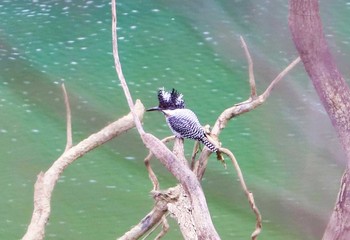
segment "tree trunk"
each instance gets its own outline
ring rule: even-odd
[[[349,173],[350,162],[350,90],[344,79],[338,70],[331,54],[325,38],[319,13],[319,5],[318,0],[289,0],[289,25],[294,43],[306,70],[327,113],[338,135],[341,144],[346,154],[348,164],[342,179],[341,184],[335,208],[329,222],[323,237],[323,239],[350,239],[350,171]]]

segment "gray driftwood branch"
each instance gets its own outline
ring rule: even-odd
[[[159,184],[155,175],[150,165],[150,160],[153,155],[151,151],[145,160],[145,163],[148,170],[154,187],[153,191],[156,204],[151,213],[147,215],[148,218],[153,219],[157,219],[158,221],[153,221],[148,227],[142,229],[142,233],[136,229],[141,229],[141,226],[145,227],[144,224],[144,218],[126,234],[119,239],[131,239],[130,232],[138,233],[140,237],[160,222],[161,217],[165,215],[168,211],[178,219],[180,228],[193,220],[186,215],[186,211],[178,211],[178,209],[184,209],[185,204],[181,206],[179,199],[184,199],[185,193],[180,185],[167,190],[159,191]],[[276,77],[261,95],[257,94],[256,86],[253,69],[253,62],[246,44],[243,38],[241,37],[242,46],[247,57],[249,68],[249,83],[251,90],[251,94],[247,100],[243,102],[234,105],[230,108],[224,110],[215,123],[213,128],[210,133],[211,137],[217,140],[221,132],[226,126],[230,119],[239,115],[250,111],[258,107],[266,101],[272,90],[277,84],[294,66],[300,62],[300,57],[297,58],[291,63],[280,73]],[[227,149],[220,148],[224,153],[229,156],[236,169],[242,188],[246,195],[249,203],[256,217],[256,227],[251,236],[252,239],[256,239],[261,231],[262,223],[262,219],[259,211],[255,203],[253,195],[246,186],[243,176],[238,163],[232,152]],[[204,149],[197,160],[192,168],[199,180],[202,178],[211,152],[205,149]],[[190,227],[186,231],[190,240],[192,235],[193,231]],[[160,212],[158,205],[161,198],[161,203],[162,209]],[[175,143],[174,152],[178,151]],[[170,141],[170,137],[163,140],[166,141]],[[164,205],[164,201],[168,201],[168,203]],[[195,159],[195,154],[193,154],[193,159]]]
[[[108,125],[106,127],[90,136],[74,146],[72,145],[71,124],[70,122],[71,116],[67,93],[66,93],[64,86],[63,89],[67,114],[67,139],[66,148],[64,152],[52,165],[46,172],[39,173],[34,188],[34,208],[31,220],[26,233],[25,234],[22,239],[25,240],[40,240],[45,238],[45,228],[48,222],[51,210],[51,197],[55,186],[59,178],[67,167],[76,160],[92,150],[132,128],[135,126],[131,113]],[[135,112],[139,118],[142,118],[145,110],[141,102],[137,100],[134,108]]]
[[[199,181],[196,176],[185,163],[171,151],[157,138],[151,134],[144,131],[140,121],[134,113],[134,118],[135,124],[142,140],[145,145],[153,154],[179,182],[182,186],[189,200],[190,206],[190,212],[193,220],[192,224],[197,237],[200,239],[220,239],[212,222],[204,194]],[[112,29],[113,53],[116,70],[130,108],[131,112],[134,112],[133,107],[134,109],[132,98],[125,79],[123,75],[121,65],[118,54],[117,31],[117,23],[116,4],[115,0],[112,0]],[[185,238],[189,239],[187,231],[182,231]]]

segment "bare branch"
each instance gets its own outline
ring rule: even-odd
[[[117,19],[116,8],[116,4],[115,0],[112,0],[112,5],[111,3],[112,11],[112,31],[113,51],[113,55],[115,64],[115,68],[122,87],[124,91],[125,96],[131,112],[133,116],[135,123],[137,129],[140,135],[144,133],[144,132],[140,119],[138,118],[136,113],[134,109],[134,104],[128,87],[124,76],[122,71],[121,64],[119,58],[118,50],[117,31]]]
[[[272,90],[283,77],[292,69],[301,61],[300,57],[298,57],[291,63],[280,73],[278,75],[271,83],[265,91],[260,97],[262,98],[262,101],[265,101],[266,99],[270,94]]]
[[[159,222],[163,219],[162,218],[167,211],[167,203],[169,203],[165,200],[158,199],[153,209],[135,226],[118,239],[121,240],[137,239],[144,235],[145,234],[153,227]]]
[[[153,185],[153,191],[158,190],[159,190],[159,182],[151,166],[150,161],[153,156],[153,153],[150,151],[147,157],[144,159],[144,163],[147,169],[149,176],[150,179]],[[161,140],[163,142],[161,143],[166,143],[170,141],[175,139],[175,136],[169,136],[171,137],[167,137]]]
[[[200,238],[200,236],[203,236],[203,233],[196,228],[196,220],[192,212],[193,207],[192,206],[191,200],[181,185],[176,186],[163,191],[154,191],[153,196],[156,201],[155,206],[151,212],[141,221],[129,231],[118,240],[136,239],[144,235],[143,239],[150,235],[159,224],[162,223],[163,227],[162,231],[159,233],[155,239],[158,239],[165,234],[168,229],[168,224],[163,222],[168,214],[168,210],[174,218],[177,219],[179,226],[184,237],[184,239],[214,239],[209,237]],[[162,205],[162,208],[157,207]],[[159,222],[156,221],[162,218]],[[200,222],[204,225],[206,223]]]
[[[296,64],[300,62],[300,56],[291,63],[273,80],[264,93],[254,99],[250,98],[243,102],[236,104],[233,106],[224,110],[220,115],[216,121],[213,127],[210,135],[215,139],[217,139],[223,129],[225,128],[228,121],[234,117],[250,111],[256,108],[265,102],[269,96],[272,90],[277,84]],[[204,149],[201,153],[195,165],[194,171],[200,180],[204,174],[206,167],[208,159],[211,153],[208,150]],[[244,48],[249,62],[250,56],[248,48]],[[255,89],[255,81],[250,81],[250,85],[251,89]],[[252,70],[249,70],[249,74],[253,73]],[[250,79],[254,79],[254,77],[250,77]]]
[[[159,182],[157,177],[152,168],[150,163],[150,159],[151,159],[153,155],[151,151],[148,156],[144,159],[144,163],[148,172],[148,174],[153,186],[153,191],[158,190],[159,190]]]
[[[254,109],[264,103],[267,98],[272,90],[279,81],[298,63],[300,62],[300,58],[298,57],[283,70],[271,83],[268,87],[263,94],[259,95],[256,99],[248,100],[241,103],[237,104],[230,108],[228,108],[221,113],[213,127],[211,134],[215,136],[219,135],[222,129],[224,129],[227,123],[230,119],[243,113],[248,112]]]
[[[251,91],[251,99],[255,99],[257,96],[256,86],[253,67],[253,62],[247,46],[245,42],[243,37],[241,35],[240,37],[240,41],[241,39],[242,46],[244,49],[246,57],[248,62],[249,72],[249,80]]]
[[[64,99],[66,110],[66,130],[67,140],[65,150],[66,151],[71,148],[73,144],[72,136],[72,132],[71,115],[71,111],[69,102],[69,98],[64,84],[61,85],[63,91]]]
[[[129,114],[110,124],[98,132],[90,136],[76,145],[70,148],[61,155],[44,174],[42,171],[38,176],[35,186],[34,193],[34,208],[31,221],[25,234],[22,239],[25,240],[39,240],[44,239],[45,233],[45,227],[49,219],[51,208],[51,196],[57,181],[67,166],[88,152],[125,132],[135,126],[132,115]],[[141,102],[137,99],[135,106],[135,111],[140,119],[142,117],[145,110]]]
[[[113,54],[115,62],[115,67],[126,97],[128,102],[129,107],[134,117],[134,120],[139,133],[144,143],[161,162],[165,166],[169,172],[171,172],[182,185],[191,201],[192,212],[194,220],[196,232],[200,238],[207,239],[220,239],[213,224],[211,219],[204,195],[199,182],[193,172],[181,161],[158,139],[152,135],[144,132],[141,123],[134,112],[132,99],[124,77],[122,72],[118,54],[117,37],[116,27],[117,21],[115,0],[112,0],[112,27],[113,49]]]
[[[251,95],[248,100],[235,105],[223,111],[215,123],[210,135],[214,138],[217,139],[222,130],[226,125],[230,119],[243,113],[248,112],[254,109],[264,103],[274,87],[296,64],[300,62],[300,57],[297,58],[291,63],[273,80],[264,93],[257,97],[256,96],[256,89],[253,70],[253,63],[250,56],[249,51],[245,43],[243,38],[241,36],[241,39],[249,65],[249,80],[251,91]],[[253,240],[256,239],[260,232],[262,227],[261,216],[254,202],[253,194],[249,192],[246,186],[241,172],[238,164],[234,156],[229,150],[220,147],[220,151],[222,150],[228,155],[235,166],[237,170],[242,186],[247,197],[251,207],[256,216],[256,228],[251,237]],[[199,156],[198,160],[195,164],[194,171],[199,180],[203,177],[211,151],[204,149]]]
[[[160,233],[155,237],[155,240],[158,240],[162,238],[168,231],[170,226],[169,225],[167,219],[167,215],[168,217],[169,213],[163,215],[161,221],[159,221],[145,236],[141,239],[145,240],[147,239],[149,235],[155,231],[159,226],[160,225],[162,224],[162,229]]]
[[[183,149],[174,148],[175,155],[158,139],[152,135],[144,132],[140,121],[135,115],[133,111],[133,104],[131,96],[121,69],[118,53],[117,37],[116,26],[117,22],[116,15],[116,7],[115,0],[112,0],[112,20],[113,54],[115,62],[115,67],[122,86],[139,133],[143,141],[146,146],[176,178],[181,184],[185,192],[190,204],[188,206],[191,210],[190,220],[193,224],[193,231],[187,229],[182,231],[183,234],[190,234],[194,232],[195,237],[209,239],[220,239],[212,223],[206,203],[204,195],[197,177],[202,178],[208,158],[211,153],[207,150],[203,150],[195,170],[196,175],[189,169],[187,161],[182,158],[183,154]],[[277,81],[273,81],[271,88],[268,88],[262,96],[257,97],[253,68],[253,62],[243,38],[241,38],[242,44],[246,54],[249,66],[249,80],[251,88],[251,99],[224,111],[218,119],[211,133],[215,140],[219,134],[231,118],[237,115],[251,110],[262,104],[266,100],[262,97],[267,97],[274,85],[285,75],[282,74]],[[145,162],[155,189],[159,189],[159,183],[153,171],[150,167],[149,161],[147,156]],[[256,230],[252,236],[254,240],[261,230],[261,217],[259,213],[260,218],[257,217],[258,221]],[[253,197],[244,184],[246,191],[248,191],[247,196],[253,204],[252,208],[258,213]],[[137,234],[141,231],[136,230]]]
[[[172,217],[173,215],[176,219],[180,229],[183,235],[183,239],[199,240],[200,239],[211,239],[213,238],[205,237],[201,238],[201,234],[197,231],[196,226],[196,221],[198,221],[195,217],[195,215],[191,213],[192,205],[191,200],[181,185],[179,185],[177,189],[178,191],[178,197],[177,201],[169,202],[168,205],[168,210],[171,214]]]
[[[188,166],[178,159],[160,140],[156,138],[150,134],[146,133],[141,136],[147,148],[151,149],[156,158],[158,158],[168,171],[172,173],[181,184],[186,193],[186,196],[190,199],[191,205],[191,214],[194,220],[196,232],[199,238],[208,239],[220,239],[212,222],[207,205],[203,191],[199,182],[195,174],[190,170]]]
[[[183,142],[184,140],[179,138],[175,138],[173,149],[173,151],[172,151],[177,158],[188,168],[189,168],[189,165],[186,158],[185,159],[184,148]]]
[[[198,141],[195,141],[192,152],[191,157],[191,162],[190,166],[191,170],[194,170],[195,169],[196,159],[197,154],[199,151],[199,149],[200,145]]]
[[[262,228],[262,218],[260,213],[256,205],[254,200],[253,193],[249,191],[247,187],[244,179],[243,174],[237,161],[235,157],[231,151],[225,148],[220,148],[220,151],[228,156],[231,160],[231,161],[235,168],[242,188],[254,213],[256,216],[256,228],[254,232],[253,232],[251,236],[252,240],[255,240],[260,233]]]
[[[168,231],[170,227],[168,221],[167,222],[167,217],[169,214],[168,212],[165,216],[164,214],[161,221],[162,227],[162,231],[156,236],[155,240],[158,240],[162,238]]]
[[[167,211],[168,209],[167,205],[169,201],[170,198],[165,198],[157,191],[156,190],[153,194],[156,201],[154,208],[136,225],[123,235],[117,240],[122,240],[137,239],[144,235],[161,221],[164,215]]]

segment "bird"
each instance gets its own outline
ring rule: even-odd
[[[173,88],[171,92],[165,91],[164,87],[158,90],[158,97],[159,105],[148,109],[145,111],[159,111],[163,113],[166,119],[167,124],[173,133],[177,138],[184,138],[196,140],[200,142],[206,146],[211,152],[217,152],[218,148],[210,141],[209,141],[206,133],[205,132],[196,115],[192,110],[185,108],[185,102],[183,98],[183,95]]]

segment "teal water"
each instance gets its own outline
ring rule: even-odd
[[[25,232],[31,216],[33,201],[33,185],[39,172],[45,171],[65,148],[65,111],[60,84],[64,82],[70,97],[73,119],[74,143],[78,142],[129,111],[113,66],[111,46],[111,26],[110,5],[108,1],[33,1],[5,0],[0,3],[0,187],[2,194],[0,201],[0,239],[20,239]],[[288,8],[285,1],[218,1],[118,1],[118,34],[120,56],[124,72],[134,99],[139,98],[147,108],[156,104],[156,91],[158,87],[175,88],[184,94],[187,106],[196,112],[202,124],[213,124],[218,114],[226,108],[247,98],[249,93],[246,60],[239,41],[240,34],[245,38],[253,57],[258,90],[260,94],[278,73],[297,56],[288,32],[287,17]],[[258,109],[232,120],[220,137],[221,142],[235,153],[264,220],[264,228],[260,239],[320,239],[334,204],[344,163],[342,153],[329,121],[300,64],[276,87],[267,103]],[[52,211],[46,235],[46,239],[115,239],[137,223],[151,208],[153,203],[149,193],[151,185],[142,161],[147,153],[135,130],[131,131],[76,161],[64,172],[53,194]],[[236,174],[230,165],[226,171],[212,156],[203,182],[203,186],[216,228],[223,239],[247,239],[254,228],[254,217],[236,179]],[[326,34],[344,75],[348,74],[347,61],[349,54],[348,13],[350,6],[344,0],[321,4]],[[163,116],[155,113],[144,115],[144,128],[160,138],[170,135]],[[154,159],[154,166],[163,188],[175,185],[174,178]],[[172,227],[166,239],[179,239],[181,235],[174,221],[170,219]],[[191,141],[186,141],[187,154],[192,150]]]

